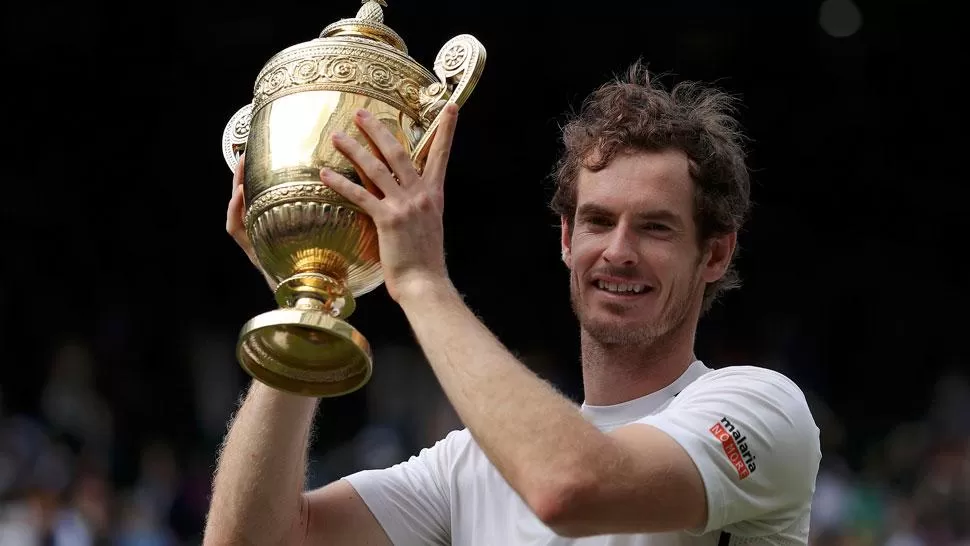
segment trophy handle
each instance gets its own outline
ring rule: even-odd
[[[430,121],[426,130],[411,154],[412,161],[420,172],[424,166],[433,136],[440,122],[440,112],[449,102],[461,107],[473,91],[483,71],[486,59],[486,49],[474,36],[463,34],[450,39],[440,50],[435,60],[434,71],[440,80],[421,90],[421,101],[424,105],[421,114],[425,121]],[[447,96],[447,100],[441,100]]]
[[[252,103],[250,103],[239,109],[230,119],[224,129],[222,140],[222,145],[224,158],[231,171],[235,172],[240,157],[245,150],[250,131]]]

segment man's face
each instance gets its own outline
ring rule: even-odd
[[[563,219],[563,257],[571,271],[570,289],[573,307],[584,330],[599,342],[606,344],[650,344],[675,332],[691,319],[696,320],[705,285],[723,275],[734,248],[734,235],[719,238],[711,245],[698,246],[696,228],[693,218],[693,184],[686,155],[679,151],[670,150],[659,152],[640,152],[617,155],[606,168],[596,172],[582,169],[577,181],[577,210],[572,230]]]

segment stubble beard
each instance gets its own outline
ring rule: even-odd
[[[575,275],[571,275],[570,286],[570,297],[573,310],[585,334],[594,341],[604,347],[634,346],[646,349],[663,345],[676,335],[684,326],[690,315],[691,303],[695,298],[697,291],[701,289],[701,281],[699,271],[695,271],[686,291],[676,294],[657,319],[649,322],[633,323],[619,327],[607,321],[600,321],[588,316],[580,295],[579,282]]]

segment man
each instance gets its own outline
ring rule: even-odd
[[[566,126],[553,208],[561,215],[563,259],[570,272],[571,298],[580,323],[585,402],[578,408],[518,362],[468,309],[446,273],[442,231],[443,185],[457,114],[448,108],[422,175],[416,173],[402,147],[370,115],[358,114],[357,121],[386,159],[387,166],[353,140],[336,134],[333,143],[385,194],[381,199],[333,172],[321,172],[321,179],[375,218],[388,293],[401,306],[439,382],[467,428],[453,433],[408,461],[387,469],[361,472],[304,494],[305,455],[316,402],[254,383],[229,432],[218,466],[205,544],[545,545],[806,544],[811,502],[820,456],[818,430],[800,389],[781,374],[755,367],[707,368],[692,352],[698,318],[720,292],[737,284],[731,265],[738,231],[749,206],[749,180],[728,97],[698,84],[682,84],[668,93],[652,84],[646,71],[635,65],[625,79],[608,83],[588,97],[581,112]],[[237,170],[227,228],[253,257],[241,228],[241,174]]]

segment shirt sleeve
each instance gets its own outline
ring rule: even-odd
[[[690,531],[699,535],[719,529],[743,536],[755,536],[781,532],[797,522],[810,507],[820,460],[819,431],[801,390],[784,375],[762,368],[738,366],[710,372],[687,387],[663,411],[638,421],[660,429],[676,440],[688,453],[700,472],[705,487],[708,505],[708,519],[704,528]]]
[[[455,449],[455,444],[462,442],[467,435],[466,431],[454,431],[431,447],[423,449],[415,456],[406,461],[385,469],[360,471],[344,478],[354,487],[395,546],[423,546],[431,544],[450,545],[451,510],[450,491],[446,480],[451,473],[451,455]]]

